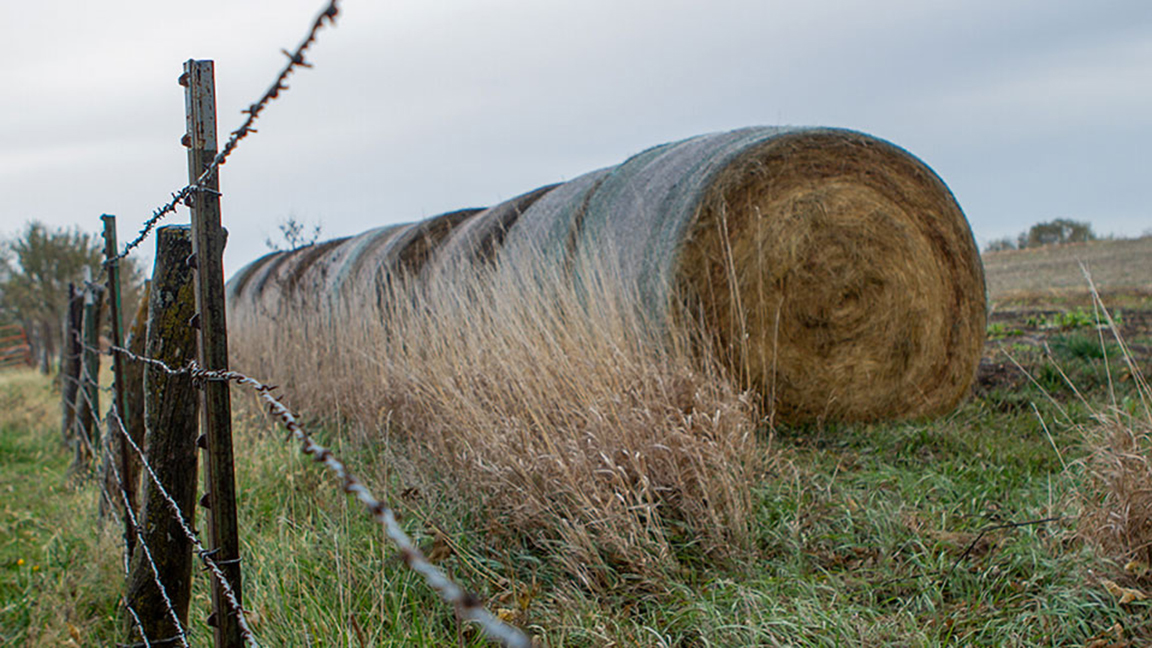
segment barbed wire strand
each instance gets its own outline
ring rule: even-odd
[[[119,486],[124,509],[144,551],[155,581],[168,612],[178,632],[178,639],[185,648],[189,648],[185,631],[180,622],[165,588],[159,578],[158,570],[150,550],[141,533],[137,519],[129,504],[123,481],[111,453],[110,442],[111,434],[104,435],[103,451]],[[118,524],[122,526],[123,520],[118,507],[104,480],[97,478],[97,482],[102,495]],[[109,422],[107,418],[101,421],[97,406],[91,402],[85,389],[79,389],[77,393],[84,401],[92,415],[96,424],[109,428]],[[79,428],[76,435],[82,439],[94,460],[99,456],[77,417],[73,425]],[[131,440],[124,429],[122,420],[112,405],[108,415],[114,418],[123,437]],[[93,382],[88,367],[81,365],[80,387]],[[129,572],[127,544],[127,536],[124,536],[125,573]],[[141,626],[137,626],[146,646],[151,646]],[[91,350],[93,346],[81,344]]]
[[[521,631],[502,622],[488,611],[475,596],[460,587],[429,562],[412,540],[400,526],[393,511],[371,493],[330,450],[315,442],[299,424],[294,414],[272,394],[273,387],[236,371],[212,371],[201,369],[193,360],[186,368],[174,369],[157,359],[140,356],[114,344],[107,353],[117,353],[134,360],[145,362],[170,375],[190,374],[193,380],[208,380],[230,382],[251,388],[268,404],[271,412],[302,446],[302,451],[330,469],[341,479],[343,491],[357,497],[384,528],[388,537],[397,545],[406,564],[424,578],[425,582],[456,610],[459,616],[477,623],[487,636],[511,648],[530,648],[530,642]],[[151,478],[180,517],[185,534],[201,549],[199,540],[184,523],[179,508],[149,466],[140,449],[128,436],[121,425],[119,429],[142,460]],[[210,567],[215,566],[202,552],[201,557]],[[227,597],[231,589],[225,588]]]
[[[145,648],[151,648],[151,643],[144,630],[142,622],[138,614],[129,603],[125,600],[123,604],[133,619],[133,622],[140,635]]]
[[[243,610],[224,572],[210,556],[212,552],[206,549],[200,540],[197,533],[192,530],[174,497],[166,490],[144,453],[126,431],[121,420],[118,427],[123,437],[138,455],[142,465],[157,488],[162,497],[173,511],[176,520],[182,531],[195,548],[197,554],[206,567],[221,583],[221,588],[225,598],[236,615],[242,636],[249,645],[255,648],[260,647],[246,621]],[[163,364],[160,360],[152,360],[152,362]]]
[[[201,185],[208,180],[218,167],[223,164],[242,139],[251,133],[256,132],[252,127],[256,120],[270,102],[278,97],[281,92],[288,90],[286,80],[297,67],[313,67],[305,59],[304,55],[316,40],[320,29],[327,24],[334,26],[336,17],[339,13],[338,0],[330,0],[325,7],[316,17],[307,35],[294,52],[281,51],[288,57],[289,61],[279,74],[273,83],[259,100],[244,111],[248,116],[240,128],[232,132],[230,138],[197,180],[197,185]]]
[[[143,467],[163,498],[172,509],[178,524],[187,538],[200,550],[204,549],[200,542],[198,533],[191,527],[173,496],[166,490],[157,474],[147,459],[144,452],[129,435],[124,434],[125,439],[138,456]]]
[[[116,465],[116,459],[111,455],[110,447],[106,445],[105,450],[107,459],[120,490],[125,512],[128,517],[137,538],[138,546],[143,550],[144,556],[152,573],[153,579],[165,604],[167,612],[178,633],[180,642],[185,648],[189,648],[186,632],[182,625],[169,595],[160,577],[159,570],[154,560],[151,550],[144,537],[124,486],[124,482]],[[119,414],[113,405],[108,415],[114,418],[122,437],[128,438]]]
[[[99,454],[95,448],[84,427],[82,419],[78,412],[74,419],[75,432],[77,437],[81,439],[95,461]],[[85,389],[80,389],[77,394],[82,398],[88,409],[94,421],[95,426],[99,424],[98,406],[92,402]]]
[[[305,54],[315,42],[321,29],[327,24],[334,26],[336,17],[339,13],[338,0],[330,0],[316,17],[306,37],[293,52],[280,50],[290,59],[260,99],[241,112],[248,116],[239,128],[233,131],[225,144],[201,174],[196,181],[171,194],[171,200],[153,211],[152,215],[143,225],[138,236],[126,245],[122,251],[104,261],[102,265],[103,271],[110,264],[124,258],[146,239],[157,223],[167,215],[174,212],[180,203],[184,202],[194,193],[209,193],[220,194],[204,185],[226,161],[242,140],[250,134],[257,132],[252,126],[270,102],[278,98],[281,92],[288,90],[287,79],[298,67],[309,68],[313,66],[305,60]]]
[[[124,528],[124,532],[121,535],[124,544],[123,559],[123,566],[126,574],[130,572],[130,563],[132,550],[129,535],[130,531],[124,523],[124,517],[120,515],[115,504],[110,501],[112,497],[108,496],[109,504],[108,508],[116,522],[117,526]],[[105,458],[110,461],[112,454],[112,434],[106,434],[101,438]],[[106,474],[97,475],[97,481],[100,485],[101,489],[107,492],[107,479]],[[126,491],[124,482],[117,473],[117,484],[122,492]],[[106,416],[104,424],[106,428],[108,419]]]
[[[300,426],[294,414],[271,393],[275,388],[238,372],[230,371],[209,371],[200,369],[193,363],[190,367],[194,379],[227,381],[252,388],[268,406],[270,411],[302,446],[302,451],[331,470],[341,481],[344,492],[355,496],[384,528],[387,536],[396,544],[405,563],[424,578],[425,582],[456,610],[458,616],[475,622],[488,637],[510,648],[530,648],[531,643],[520,630],[506,624],[490,613],[476,597],[460,587],[430,562],[398,523],[394,513],[386,504],[375,498],[369,489],[362,484],[330,450],[312,440],[311,436]]]
[[[110,356],[118,354],[129,360],[143,363],[160,370],[165,373],[172,376],[183,375],[187,374],[191,371],[187,368],[173,369],[162,361],[149,357],[138,355],[123,347],[115,345],[109,345],[109,350],[105,353]]]

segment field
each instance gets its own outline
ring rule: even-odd
[[[310,421],[310,427],[399,509],[405,525],[440,566],[488,601],[488,607],[532,634],[541,646],[1137,646],[1152,643],[1150,552],[1152,529],[1149,392],[1139,382],[1152,366],[1152,238],[1043,251],[998,253],[985,258],[992,306],[988,348],[972,395],[955,413],[936,421],[753,430],[747,489],[745,536],[724,550],[691,518],[664,515],[661,538],[633,542],[597,531],[530,531],[535,525],[587,524],[598,512],[559,509],[524,518],[487,512],[470,488],[411,456],[420,449],[396,437],[365,434],[345,417]],[[246,393],[235,391],[246,606],[262,646],[485,645],[473,627],[463,626],[401,562],[357,504],[341,497],[331,477],[300,457]],[[112,645],[121,635],[119,529],[97,514],[95,483],[67,472],[69,457],[58,441],[58,395],[49,380],[25,371],[0,373],[0,646]],[[198,577],[193,592],[192,645],[210,646],[205,578]],[[1111,337],[1074,258],[1085,258],[1125,345]],[[618,557],[569,546],[582,537],[620,543]],[[419,423],[380,412],[382,429]]]
[[[1057,303],[1068,296],[1085,296],[1088,290],[1080,263],[1088,270],[1097,286],[1107,297],[1109,292],[1146,298],[1151,298],[1152,272],[1148,264],[1152,256],[1152,235],[1136,239],[1124,240],[1106,240],[1029,249],[987,253],[983,257],[989,294],[994,305],[1031,303],[1037,305]]]

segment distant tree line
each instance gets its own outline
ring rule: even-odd
[[[86,268],[94,280],[100,280],[103,255],[103,240],[101,236],[83,232],[76,228],[50,228],[41,222],[30,222],[21,232],[10,238],[0,239],[0,324],[17,324],[23,326],[33,347],[33,353],[43,371],[48,372],[58,357],[61,344],[63,318],[67,305],[69,283],[82,289]],[[126,317],[133,316],[143,280],[143,273],[133,258],[121,260],[121,299]]]
[[[985,247],[988,252],[1018,249],[1023,249],[1090,241],[1099,239],[1088,222],[1078,221],[1067,219],[1056,219],[1051,221],[1034,224],[1028,231],[1020,233],[1017,237],[1006,237],[989,242]]]

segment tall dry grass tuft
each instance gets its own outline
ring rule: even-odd
[[[231,321],[236,366],[284,385],[293,406],[310,415],[340,414],[358,422],[363,435],[393,434],[406,443],[413,464],[491,516],[490,527],[535,544],[545,545],[584,586],[596,590],[619,586],[621,573],[637,584],[675,568],[684,550],[723,557],[750,548],[751,487],[761,471],[765,455],[754,439],[760,418],[753,399],[739,390],[693,331],[665,326],[667,313],[642,314],[615,272],[598,259],[580,258],[566,268],[540,260],[438,268],[436,277],[417,281],[392,276],[352,294],[308,297],[309,303],[281,309],[276,330],[270,332],[242,319]]]
[[[1087,451],[1083,464],[1088,481],[1084,489],[1078,493],[1081,509],[1078,534],[1102,550],[1106,556],[1120,563],[1144,565],[1139,569],[1129,569],[1130,573],[1147,578],[1152,575],[1147,569],[1152,563],[1152,389],[1121,335],[1119,329],[1092,286],[1092,291],[1104,330],[1113,337],[1120,351],[1120,365],[1115,372],[1109,366],[1109,378],[1130,384],[1121,396],[1114,381],[1109,386],[1110,406],[1093,408],[1094,424],[1084,428],[1084,438]],[[1102,332],[1101,343],[1103,349],[1105,340]]]
[[[1105,555],[1123,564],[1135,561],[1145,567],[1152,564],[1152,447],[1152,422],[1118,411],[1102,418],[1098,426],[1089,430],[1088,442],[1091,453],[1086,461],[1091,486],[1080,494],[1083,506],[1080,527],[1080,534],[1102,549]]]

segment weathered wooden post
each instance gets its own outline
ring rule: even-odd
[[[77,418],[77,402],[80,372],[81,352],[81,339],[83,304],[83,296],[74,284],[69,283],[69,297],[63,325],[63,338],[62,342],[63,356],[61,365],[62,417],[61,433],[63,442],[68,443],[74,440],[76,432],[75,425]]]
[[[126,591],[126,601],[139,615],[144,633],[152,642],[176,637],[187,624],[192,577],[193,547],[168,503],[150,477],[143,485],[143,510],[139,520],[144,543],[149,547],[162,583],[180,623],[177,627],[157,587],[150,565],[141,551],[132,556]],[[197,394],[189,375],[170,375],[158,367],[148,365],[143,372],[144,413],[149,463],[166,490],[178,505],[189,529],[194,529],[197,475]],[[196,311],[192,271],[185,263],[193,250],[188,226],[168,226],[157,229],[157,249],[152,285],[147,301],[148,319],[146,355],[174,368],[185,366],[196,355],[196,332],[187,324]],[[128,633],[136,632],[136,628],[130,625]]]
[[[124,422],[128,435],[137,446],[144,448],[145,433],[143,380],[144,376],[144,364],[136,360],[127,357],[124,368]],[[141,293],[137,311],[128,330],[125,346],[131,354],[142,357],[146,354],[148,315],[151,287],[151,281],[145,281]],[[127,479],[135,484],[139,484],[139,476],[141,467],[139,458],[135,452],[131,452]]]
[[[128,415],[125,408],[124,359],[121,353],[115,351],[112,355],[113,377],[112,405],[115,416],[108,417],[106,433],[113,448],[119,448],[118,458],[109,457],[109,461],[119,460],[121,481],[119,488],[123,489],[126,506],[134,512],[138,510],[136,493],[137,485],[131,478],[128,446],[121,437],[126,431],[124,422]],[[104,225],[106,285],[110,308],[110,333],[112,346],[122,348],[123,341],[119,266],[115,216],[105,214],[100,217]],[[135,549],[136,534],[128,514],[123,515],[125,528],[124,535],[127,553],[130,557]]]
[[[222,259],[225,237],[220,218],[218,172],[214,171],[201,181],[217,153],[214,75],[214,62],[190,60],[185,63],[181,82],[185,86],[189,182],[199,188],[191,194],[193,256],[197,310],[195,319],[199,327],[199,365],[208,371],[228,370],[228,351]],[[209,527],[214,560],[220,565],[237,601],[241,603],[241,577],[233,466],[229,384],[221,381],[205,381],[202,387],[203,400],[202,419],[206,442]],[[237,614],[227,600],[222,585],[213,577],[213,618],[217,648],[240,648],[242,640]]]
[[[37,327],[38,335],[41,339],[39,346],[40,352],[40,373],[48,376],[51,372],[51,362],[55,352],[53,345],[53,338],[51,334],[51,326],[48,320],[42,320]]]
[[[83,310],[82,317],[82,344],[79,392],[80,396],[80,405],[78,413],[79,428],[76,446],[77,452],[73,468],[80,469],[92,458],[99,441],[97,420],[99,413],[99,331],[104,289],[100,286],[91,283],[90,273],[86,272]]]

